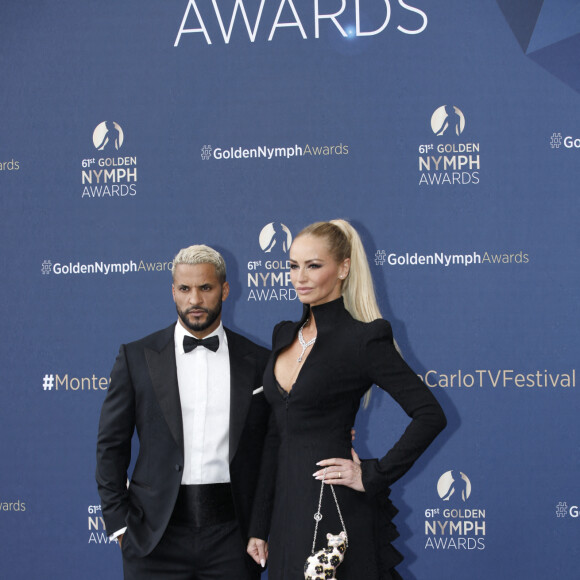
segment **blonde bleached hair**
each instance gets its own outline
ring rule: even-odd
[[[179,251],[175,257],[172,264],[172,275],[174,279],[176,267],[180,264],[188,264],[192,265],[201,264],[211,264],[215,267],[218,278],[222,285],[226,280],[226,267],[225,262],[220,253],[206,245],[192,245]]]
[[[350,258],[350,272],[342,284],[341,290],[346,310],[356,319],[365,322],[370,322],[382,318],[376,299],[372,277],[363,244],[357,231],[350,223],[342,219],[338,219],[325,222],[316,222],[303,229],[296,237],[310,235],[325,239],[329,251],[337,263],[342,263],[345,259]]]

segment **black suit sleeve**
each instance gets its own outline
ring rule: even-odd
[[[365,460],[362,465],[363,475],[363,484],[367,493],[374,495],[384,490],[408,471],[413,464],[446,425],[446,418],[439,404],[429,389],[405,362],[395,348],[390,324],[384,320],[377,320],[369,325],[367,334],[360,344],[360,357],[368,374],[368,380],[390,394],[412,420],[398,441],[388,453],[380,459]]]
[[[271,413],[268,427],[268,431],[264,445],[259,477],[253,506],[252,515],[249,528],[249,537],[255,537],[265,540],[269,537],[270,521],[273,507],[277,468],[277,459],[279,444],[279,439],[274,416]]]
[[[97,461],[96,478],[101,499],[102,513],[108,533],[113,533],[126,525],[126,517],[128,509],[127,472],[131,458],[131,441],[135,426],[135,396],[127,361],[125,345],[122,345],[111,373],[111,379],[109,389],[102,407],[99,425],[97,445]]]

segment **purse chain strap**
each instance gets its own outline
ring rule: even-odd
[[[318,525],[323,517],[321,511],[321,507],[324,488],[324,484],[327,468],[325,467],[323,474],[323,478],[321,484],[321,488],[320,492],[317,512],[313,516],[316,523],[315,524],[314,536],[311,553],[314,554],[317,535]],[[333,485],[329,483],[334,499],[335,503],[345,536],[346,547],[348,547],[348,536],[342,515],[340,509]]]

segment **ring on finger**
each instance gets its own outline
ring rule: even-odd
[[[342,477],[341,472],[338,472],[338,478],[341,479]]]

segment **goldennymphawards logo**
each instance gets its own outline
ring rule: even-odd
[[[568,517],[576,519],[578,518],[580,513],[578,505],[574,505],[568,506],[568,503],[564,501],[564,502],[561,501],[557,503],[555,513],[558,518],[566,518]]]
[[[260,159],[269,161],[283,159],[291,159],[296,157],[307,158],[324,158],[345,156],[349,154],[349,146],[341,142],[337,144],[328,144],[278,145],[261,145],[253,147],[239,146],[222,146],[202,145],[200,152],[202,160],[206,161],[211,159],[220,161],[237,160],[247,160]]]
[[[22,513],[27,510],[26,502],[21,499],[15,499],[7,497],[0,493],[0,512],[9,512]]]
[[[149,273],[156,272],[171,271],[172,265],[172,261],[134,260],[113,263],[101,261],[86,262],[63,260],[55,260],[45,259],[41,265],[41,273],[43,276],[54,275],[60,276],[83,275],[106,275],[104,276],[119,274],[123,275],[133,273]]]
[[[446,502],[438,507],[432,507],[425,509],[425,530],[426,540],[425,549],[440,550],[485,550],[486,524],[486,510],[471,506],[472,485],[469,477],[462,471],[455,469],[443,473],[438,479],[436,489],[440,502]]]
[[[321,32],[333,34],[338,38],[343,37],[346,41],[362,37],[371,37],[395,28],[397,32],[407,35],[418,35],[426,29],[429,17],[423,10],[411,5],[410,0],[364,0],[343,0],[339,10],[334,4],[330,12],[323,12],[322,2],[309,3],[292,0],[237,0],[226,3],[216,0],[200,2],[195,0],[188,0],[174,43],[174,48],[184,44],[199,47],[199,41],[211,45],[215,42],[229,43],[231,39],[247,39],[251,42],[275,40],[275,35],[282,35],[284,39],[306,40],[310,38],[319,39]],[[217,30],[218,26],[222,36],[209,31]],[[361,19],[361,3],[365,12]],[[183,36],[189,37],[189,43],[185,43]],[[412,24],[397,24],[403,20]]]
[[[106,544],[118,544],[118,539],[109,539],[105,526],[104,519],[101,514],[101,505],[88,505],[88,530],[89,534],[88,539],[88,543],[97,545]]]
[[[102,152],[105,156],[94,156],[86,158],[81,161],[81,182],[83,186],[81,197],[89,199],[120,198],[127,198],[134,197],[137,193],[137,156],[114,156],[122,148],[125,138],[123,130],[120,124],[114,121],[103,121],[95,127],[92,137],[93,145],[97,152]]]
[[[442,267],[492,265],[524,265],[530,263],[530,255],[522,250],[516,251],[511,250],[460,252],[455,253],[441,252],[424,253],[420,252],[388,252],[383,249],[377,249],[374,255],[375,266],[404,267],[411,267],[436,266]]]
[[[430,127],[436,141],[418,145],[419,156],[418,161],[418,168],[420,173],[419,185],[433,186],[438,185],[477,185],[480,181],[480,144],[476,142],[461,142],[458,138],[464,133],[466,126],[466,119],[462,110],[454,105],[441,105],[431,114]]]
[[[0,172],[5,172],[18,171],[20,168],[20,162],[12,158],[8,161],[0,161]]]
[[[46,373],[42,378],[41,385],[42,391],[51,393],[63,391],[72,392],[96,392],[108,390],[110,382],[110,377],[97,377],[94,373],[90,376],[73,376],[68,373]]]
[[[551,137],[550,140],[550,147],[553,149],[558,149],[561,147],[562,143],[562,135],[559,131],[558,133],[554,132]]]
[[[549,144],[552,149],[560,149],[562,146],[566,149],[580,149],[580,138],[569,135],[563,137],[561,132],[554,132],[550,138]]]
[[[270,222],[263,227],[258,236],[258,243],[263,255],[256,259],[249,260],[247,265],[248,271],[247,281],[248,291],[247,301],[288,301],[295,300],[297,296],[295,289],[291,286],[289,264],[287,256],[292,240],[292,235],[290,230],[284,223]]]

